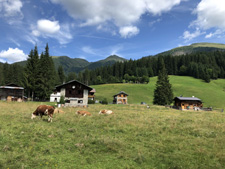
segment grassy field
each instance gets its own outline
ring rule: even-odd
[[[91,105],[85,109],[94,115],[83,117],[74,114],[78,108],[63,108],[64,114],[55,114],[52,123],[47,123],[47,117],[30,120],[31,114],[40,103],[14,103],[0,102],[0,168],[6,169],[29,168],[86,168],[94,168],[98,169],[103,168],[144,168],[148,169],[155,168],[224,168],[225,164],[225,113],[213,112],[202,112],[182,111],[169,109],[157,106],[152,106],[147,110],[145,106],[137,105]],[[98,115],[99,110],[104,108],[110,109],[116,112],[112,115]]]
[[[206,83],[202,80],[184,76],[170,76],[170,83],[172,84],[172,88],[174,93],[174,96],[178,96],[182,95],[185,97],[190,97],[194,96],[200,98],[203,102],[204,107],[222,108],[225,109],[225,79],[212,80],[210,83]],[[113,95],[117,94],[120,91],[124,91],[129,94],[128,99],[128,103],[135,104],[140,104],[141,102],[145,102],[152,105],[153,97],[155,86],[158,77],[150,78],[150,84],[109,84],[90,86],[96,89],[96,99],[102,100],[104,97],[107,98],[108,102],[112,102],[113,98]]]

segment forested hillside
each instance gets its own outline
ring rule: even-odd
[[[158,63],[160,57],[164,60],[168,74],[170,75],[191,76],[199,79],[203,79],[206,82],[210,82],[210,79],[225,78],[225,52],[221,51],[215,51],[213,52],[199,52],[191,54],[184,55],[178,56],[164,55],[160,55],[156,57],[145,57],[138,60],[130,60],[126,62],[122,63],[115,63],[114,65],[105,67],[97,68],[96,70],[88,72],[90,75],[88,79],[83,79],[83,82],[87,81],[91,84],[116,83],[122,82],[126,82],[141,83],[148,82],[147,77],[157,76],[159,68]]]
[[[37,81],[36,85],[32,90],[48,90],[43,93],[46,93],[50,93],[54,87],[56,85],[75,79],[84,83],[88,85],[93,85],[111,83],[120,83],[124,82],[131,83],[149,83],[149,77],[157,76],[159,69],[159,60],[163,59],[167,71],[169,75],[191,76],[199,79],[203,79],[204,81],[209,83],[211,79],[225,78],[225,52],[220,50],[218,51],[206,52],[196,52],[189,54],[177,56],[167,55],[161,55],[146,57],[136,60],[131,60],[127,61],[123,60],[123,62],[117,62],[112,65],[107,65],[108,61],[110,63],[113,58],[115,61],[116,56],[109,57],[106,59],[98,62],[98,68],[91,70],[87,68],[83,71],[77,74],[76,71],[66,74],[64,69],[62,65],[58,61],[58,68],[54,70],[48,70],[53,72],[51,76],[48,76],[48,81],[45,83],[54,79],[51,84],[47,89],[43,89],[45,85],[39,85],[43,83],[40,74],[36,77],[34,75],[33,79],[39,78],[39,82]],[[26,88],[26,95],[30,95],[29,90],[31,83],[29,79],[30,72],[27,72],[28,63],[26,62],[25,68],[17,64],[12,64],[12,65],[5,63],[0,65],[0,85],[4,85],[10,83],[15,83]],[[38,61],[42,59],[40,58],[33,61],[32,65],[37,65],[40,67],[40,71],[44,69],[40,65],[44,66]],[[52,57],[48,57],[50,63],[52,64],[51,69],[55,68]],[[79,65],[86,61],[80,60]],[[42,72],[43,77],[46,77],[46,73]],[[38,50],[36,56],[38,58]],[[33,68],[29,70],[34,71]],[[45,94],[45,98],[48,96]],[[46,54],[42,54],[43,56]]]

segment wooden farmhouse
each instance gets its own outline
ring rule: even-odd
[[[128,93],[127,95],[124,91],[120,91],[119,93],[113,96],[114,98],[113,103],[116,104],[128,104],[128,97],[127,99]]]
[[[72,81],[66,83],[55,87],[55,91],[50,97],[50,102],[59,102],[61,96],[63,96],[65,101],[65,106],[75,106],[73,107],[80,106],[87,106],[88,102],[88,98],[90,91],[91,91],[94,89],[76,80],[72,80]],[[94,95],[93,93],[92,97],[92,99]]]
[[[191,97],[175,97],[174,100],[174,106],[175,106],[180,109],[185,110],[185,109],[187,110],[191,109],[195,109],[199,110],[198,109],[203,107],[202,101],[198,98],[193,96]]]
[[[0,87],[0,100],[15,101],[21,101],[23,100],[24,92],[24,88],[19,86],[15,84],[7,84],[9,85],[1,86]]]

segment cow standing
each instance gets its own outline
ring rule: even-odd
[[[51,122],[52,122],[53,116],[55,109],[55,107],[47,105],[42,105],[38,106],[36,110],[32,113],[31,119],[35,118],[36,116],[40,116],[42,118],[43,115],[48,116],[48,121]]]

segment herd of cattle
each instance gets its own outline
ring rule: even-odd
[[[40,116],[42,119],[42,116],[48,116],[48,121],[51,122],[52,122],[53,116],[54,113],[59,112],[59,109],[54,107],[54,106],[45,105],[41,105],[36,108],[36,109],[32,114],[31,119],[33,119],[37,116]],[[76,113],[76,114],[84,116],[91,116],[91,113],[87,111],[83,110],[78,110]],[[111,110],[102,110],[98,113],[101,114],[113,114],[113,111]]]

